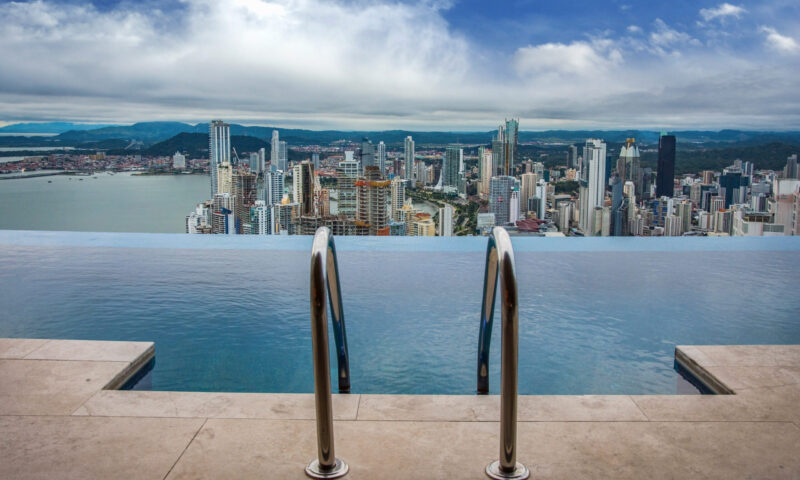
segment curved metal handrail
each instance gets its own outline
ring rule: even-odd
[[[501,328],[501,394],[500,459],[487,466],[486,474],[495,479],[528,479],[529,473],[527,468],[516,460],[517,407],[518,379],[518,295],[513,248],[508,234],[503,227],[494,227],[489,237],[487,249],[478,351],[477,382],[477,392],[486,395],[489,391],[489,358],[498,273],[500,278],[502,323]]]
[[[339,392],[350,393],[350,383],[349,360],[343,309],[341,296],[335,245],[330,229],[326,227],[320,227],[316,232],[313,242],[312,249],[310,279],[310,299],[312,343],[314,367],[315,401],[318,450],[318,458],[310,463],[306,468],[306,474],[313,478],[336,478],[345,475],[349,469],[346,463],[335,457],[334,444],[327,320],[327,304],[330,304],[335,343],[337,351]]]

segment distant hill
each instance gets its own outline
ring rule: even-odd
[[[337,141],[358,142],[365,136],[375,143],[383,141],[392,148],[401,147],[406,136],[412,136],[418,148],[442,146],[453,143],[469,145],[488,145],[496,131],[470,132],[415,131],[399,130],[375,131],[354,131],[291,129],[265,126],[248,126],[230,124],[231,135],[258,139],[269,143],[273,130],[278,129],[281,139],[292,145],[329,144]],[[208,122],[194,125],[180,122],[142,122],[125,126],[78,125],[53,137],[0,137],[0,146],[72,146],[80,148],[98,148],[92,145],[111,140],[130,143],[141,143],[145,149],[171,139],[180,134],[208,134]],[[768,132],[733,130],[715,131],[685,131],[669,132],[676,135],[679,144],[683,149],[736,146],[751,146],[772,143],[800,143],[800,132]],[[610,146],[622,143],[628,138],[635,138],[639,144],[647,147],[657,144],[659,132],[643,130],[551,130],[538,132],[523,131],[518,134],[520,143],[547,144],[581,144],[588,138],[603,138]],[[23,125],[46,125],[42,124],[19,124],[2,128],[0,132],[9,133],[9,128],[28,128]],[[68,123],[52,123],[54,129],[59,125],[76,125]]]
[[[100,128],[115,126],[110,124],[81,124],[66,122],[41,122],[39,123],[22,123],[12,124],[4,127],[0,127],[0,133],[53,133],[57,134],[72,130],[92,130]]]
[[[155,144],[140,153],[145,155],[160,156],[168,156],[178,152],[186,153],[191,158],[208,158],[209,136],[207,133],[180,133],[173,137]],[[237,153],[253,152],[257,151],[261,148],[270,149],[270,145],[265,141],[255,137],[236,135],[231,135],[231,146],[236,149]]]

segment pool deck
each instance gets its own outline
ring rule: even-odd
[[[302,469],[316,454],[313,395],[114,391],[155,355],[153,343],[20,339],[0,339],[0,478],[151,479],[216,478],[306,478]],[[800,346],[683,346],[676,348],[676,359],[713,389],[729,395],[567,396],[523,396],[519,397],[518,460],[526,464],[536,479],[617,478],[800,478]],[[493,396],[351,395],[334,395],[336,454],[350,464],[348,478],[485,478],[484,467],[498,457],[499,397]]]

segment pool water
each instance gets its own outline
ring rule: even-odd
[[[313,392],[308,286],[311,238],[307,237],[231,239],[180,235],[152,235],[0,232],[0,337],[25,337],[155,341],[157,361],[143,385],[156,390],[251,392]],[[566,245],[534,238],[514,238],[520,302],[519,387],[520,394],[675,394],[682,383],[673,363],[676,344],[800,344],[800,242],[698,243],[680,244],[640,238],[621,246],[591,239],[558,239]],[[475,392],[477,346],[486,239],[427,239],[379,243],[381,239],[336,238],[350,355],[353,393],[430,394],[470,394]],[[497,309],[491,361],[491,393],[499,393],[500,313]]]

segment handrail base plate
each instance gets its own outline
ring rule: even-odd
[[[507,472],[501,470],[499,460],[489,464],[486,468],[486,473],[488,477],[497,480],[524,480],[530,478],[530,472],[522,463],[517,462],[513,471]]]
[[[343,461],[337,458],[336,457],[334,468],[326,469],[321,468],[318,459],[313,460],[305,469],[306,476],[316,479],[333,479],[345,476],[349,471],[349,466]]]

